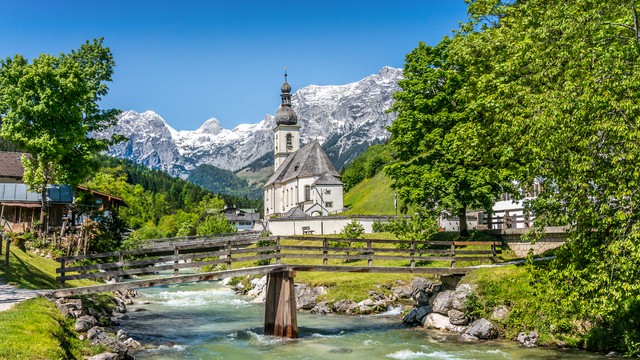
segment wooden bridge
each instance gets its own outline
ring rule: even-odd
[[[459,262],[496,262],[498,242],[458,241],[405,241],[385,239],[352,239],[317,237],[258,237],[254,234],[219,237],[181,238],[168,239],[134,250],[57,258],[59,264],[57,281],[64,287],[66,281],[80,279],[121,279],[125,276],[156,274],[163,271],[173,271],[173,276],[154,277],[110,284],[53,290],[49,294],[54,297],[65,297],[90,293],[191,282],[217,280],[229,277],[264,274],[268,274],[265,316],[265,334],[297,338],[296,310],[293,278],[296,271],[339,272],[362,272],[464,275],[471,269],[467,267],[456,267]],[[180,269],[213,266],[214,271],[180,275]],[[83,264],[89,262],[100,262],[92,264]]]

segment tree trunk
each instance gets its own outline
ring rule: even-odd
[[[460,236],[465,237],[467,237],[469,234],[467,226],[467,219],[466,214],[467,210],[466,205],[459,210],[459,222]]]

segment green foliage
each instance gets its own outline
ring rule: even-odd
[[[259,240],[256,244],[257,248],[274,246],[276,245],[276,241],[274,240]],[[266,259],[262,260],[258,260],[254,263],[258,266],[262,266],[271,264],[271,259]],[[258,254],[263,255],[275,253],[276,252],[272,250],[270,251],[264,251],[258,252]]]
[[[75,185],[80,183],[96,170],[98,165],[95,155],[122,138],[115,136],[111,139],[89,138],[90,133],[114,125],[118,111],[114,109],[104,110],[99,109],[98,103],[108,90],[106,83],[110,82],[115,64],[110,50],[102,45],[103,39],[97,39],[92,42],[86,42],[77,50],[55,56],[42,54],[30,63],[20,55],[0,61],[0,112],[3,116],[0,134],[3,138],[13,142],[31,155],[22,159],[25,170],[24,181],[32,191],[44,193],[48,184],[55,183]]]
[[[529,204],[536,215],[536,225],[555,224],[568,225],[571,235],[548,270],[549,296],[558,300],[557,309],[549,311],[550,332],[579,332],[577,324],[590,323],[588,347],[595,350],[636,354],[640,338],[636,329],[639,320],[631,311],[638,308],[640,285],[635,279],[640,278],[640,192],[640,174],[637,170],[637,161],[640,157],[640,129],[638,122],[640,118],[640,43],[637,29],[638,15],[633,2],[593,2],[585,0],[566,2],[529,1],[508,2],[477,0],[470,4],[470,23],[464,26],[449,47],[449,54],[464,70],[466,80],[459,94],[462,102],[483,120],[485,128],[494,138],[494,155],[526,191],[527,184],[540,183],[544,191]]]
[[[343,238],[352,239],[356,239],[361,238],[364,233],[364,227],[355,219],[354,219],[346,225],[345,226],[341,231],[341,235]]]
[[[439,229],[435,218],[424,211],[420,211],[408,218],[397,218],[387,224],[386,229],[395,235],[399,239],[405,241],[428,241],[437,233]]]
[[[351,162],[342,172],[342,176],[341,180],[344,185],[344,191],[347,192],[363,180],[374,177],[391,159],[389,152],[388,146],[383,144],[377,144],[371,146]]]
[[[403,73],[405,78],[398,83],[403,90],[394,94],[395,103],[390,110],[397,113],[397,118],[390,128],[392,135],[390,141],[396,160],[385,168],[386,173],[394,180],[394,188],[406,203],[455,214],[461,218],[461,233],[466,233],[466,211],[470,208],[491,209],[505,179],[493,150],[493,141],[485,120],[469,108],[468,103],[461,95],[469,76],[458,59],[450,55],[451,40],[446,38],[434,48],[423,43],[407,55]]]

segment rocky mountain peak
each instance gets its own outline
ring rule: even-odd
[[[126,136],[129,140],[110,148],[109,153],[113,156],[124,158],[185,178],[197,165],[206,164],[233,171],[240,169],[273,150],[273,130],[275,123],[273,115],[268,115],[261,121],[255,124],[241,124],[231,130],[222,128],[217,119],[211,118],[195,131],[177,131],[168,125],[161,116],[152,111],[140,113],[131,110],[121,113],[118,124],[93,136],[109,135],[116,133]],[[292,105],[298,116],[298,123],[301,127],[301,139],[304,144],[316,139],[322,144],[336,168],[340,168],[373,143],[382,141],[390,136],[385,128],[395,119],[395,115],[386,113],[392,103],[392,94],[400,89],[396,82],[402,78],[402,70],[385,66],[379,73],[368,76],[361,80],[350,84],[322,86],[312,85],[301,88],[292,97]],[[274,99],[274,110],[278,104],[278,99]]]

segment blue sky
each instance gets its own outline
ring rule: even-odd
[[[4,0],[0,5],[0,57],[5,58],[18,53],[32,59],[42,53],[60,54],[77,48],[86,40],[102,37],[113,52],[116,63],[115,74],[108,94],[101,106],[138,111],[153,110],[161,115],[170,125],[179,130],[194,130],[211,117],[217,118],[225,128],[232,128],[241,123],[257,123],[267,114],[274,114],[279,104],[279,88],[283,80],[283,67],[287,67],[293,91],[307,85],[347,84],[377,72],[384,66],[402,67],[405,55],[421,41],[434,45],[466,19],[466,6],[463,0],[351,1],[316,0],[312,1],[203,1],[132,0],[128,1]]]

